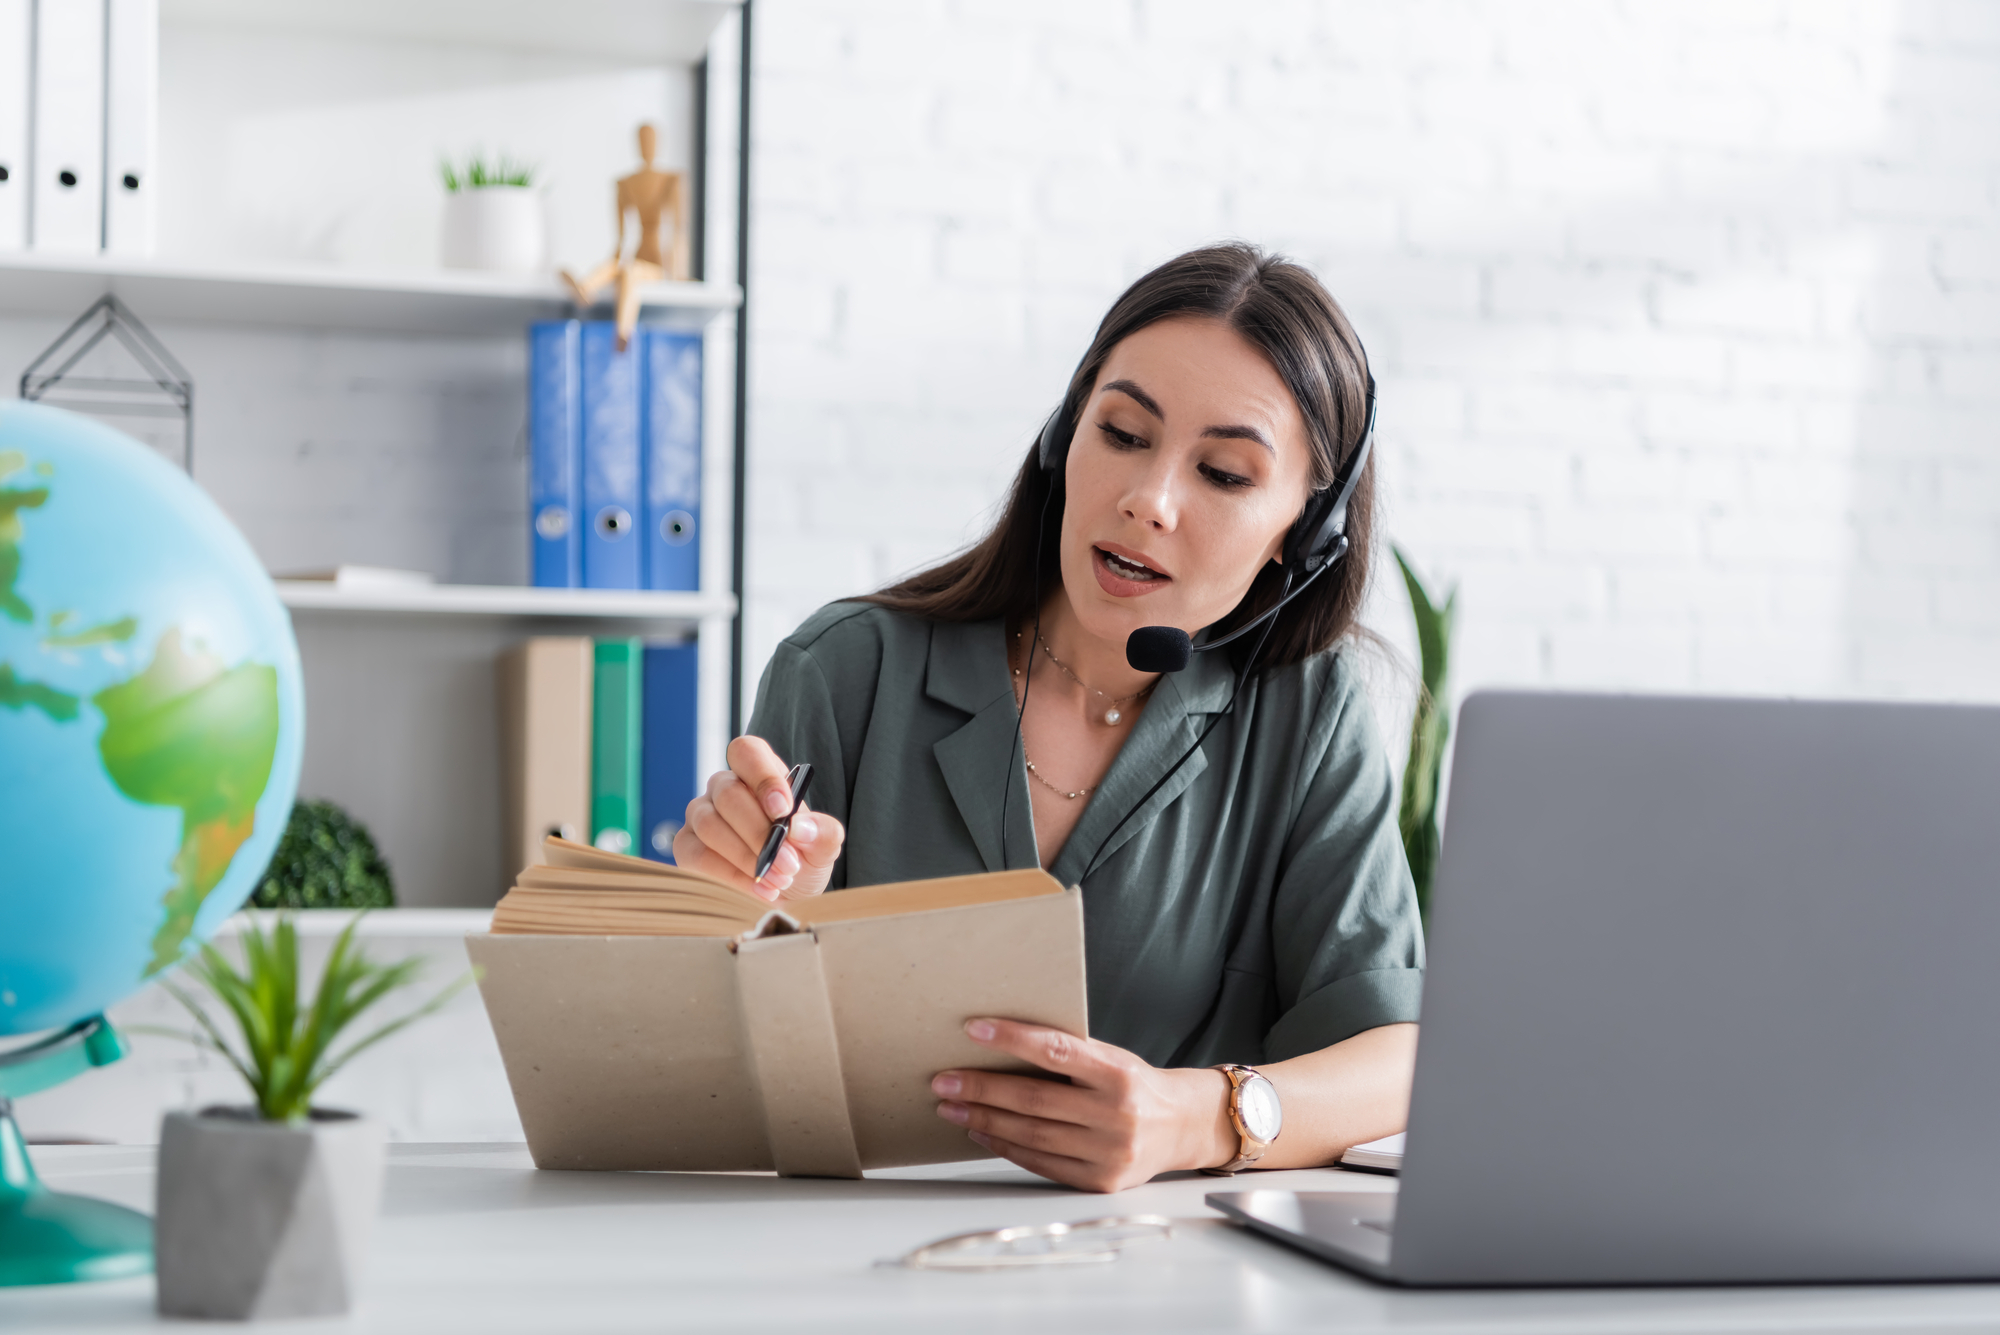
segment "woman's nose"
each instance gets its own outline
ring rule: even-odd
[[[1158,530],[1170,531],[1177,525],[1178,507],[1173,469],[1154,465],[1142,470],[1121,500],[1120,509],[1125,516]]]

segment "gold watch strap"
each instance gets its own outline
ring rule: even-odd
[[[1253,1067],[1232,1063],[1223,1063],[1212,1068],[1223,1073],[1230,1083],[1227,1111],[1231,1122],[1239,1136],[1239,1153],[1233,1158],[1221,1166],[1202,1168],[1203,1173],[1216,1176],[1230,1176],[1261,1159],[1268,1150],[1270,1143],[1253,1138],[1245,1127],[1239,1111],[1240,1091],[1247,1077],[1261,1075]]]

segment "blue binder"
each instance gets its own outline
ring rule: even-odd
[[[644,553],[644,586],[650,589],[694,591],[700,588],[698,525],[700,512],[702,421],[702,340],[698,333],[643,327],[638,331],[645,361],[642,428],[644,500],[640,538]]]
[[[672,841],[697,790],[695,745],[698,679],[696,643],[674,645],[648,645],[644,651],[642,775],[641,782],[641,847],[636,851],[657,861],[672,862]]]
[[[529,505],[532,584],[539,587],[577,587],[582,583],[580,526],[577,521],[580,456],[578,374],[578,321],[546,321],[530,325],[529,408]]]
[[[595,321],[579,325],[580,432],[581,436],[582,584],[589,588],[636,589],[643,587],[643,549],[636,532],[641,515],[641,362],[638,342],[623,353],[616,351],[614,324]]]

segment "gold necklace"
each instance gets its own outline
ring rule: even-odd
[[[1059,788],[1041,775],[1032,759],[1026,755],[1024,743],[1023,756],[1027,772],[1046,788],[1067,799],[1074,800],[1084,798],[1094,791],[1095,785],[1076,791],[1069,791]]]
[[[1025,738],[1022,738],[1022,752],[1026,770],[1030,776],[1049,790],[1066,799],[1075,800],[1086,797],[1093,791],[1096,785],[1073,791],[1063,789],[1054,784],[1041,775],[1032,759],[1025,750]],[[1023,676],[1021,668],[1013,668],[1013,676],[1018,679]],[[1017,695],[1017,709],[1021,708],[1021,697]],[[1017,632],[1017,642],[1021,637],[1020,632]]]
[[[1055,656],[1052,649],[1038,633],[1037,641],[1049,660],[1074,682],[1089,692],[1105,699],[1111,703],[1100,720],[1107,726],[1116,726],[1124,719],[1118,705],[1146,697],[1158,682],[1150,683],[1139,691],[1123,697],[1113,697],[1087,684]]]

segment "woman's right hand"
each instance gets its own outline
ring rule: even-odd
[[[788,781],[789,768],[762,738],[746,735],[732,741],[726,753],[730,768],[712,775],[705,791],[687,807],[685,823],[672,843],[676,864],[722,881],[766,902],[814,896],[825,890],[844,842],[845,829],[839,821],[801,806],[771,868],[761,881],[751,879],[756,860],[774,823],[793,808]]]

